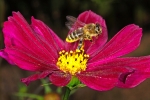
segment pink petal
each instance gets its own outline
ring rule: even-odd
[[[92,64],[92,66],[96,66],[100,64],[100,63],[104,63],[112,59],[122,56],[131,52],[137,48],[139,46],[142,35],[142,29],[137,26],[133,24],[132,24],[130,25],[129,25],[125,27],[114,36],[102,49],[97,55],[89,60],[89,65]]]
[[[148,78],[150,78],[150,56],[144,56],[142,57],[137,57],[121,58],[115,59],[110,63],[112,64],[116,64],[116,66],[123,66],[121,67],[128,66],[130,68],[136,70],[134,71],[136,72],[132,73],[126,77],[125,82],[119,81],[118,82],[117,87],[126,88],[130,88],[134,87],[138,85],[142,82]],[[120,77],[121,79],[121,76]]]
[[[116,86],[122,88],[132,88],[138,85],[142,82],[148,78],[150,78],[150,72],[146,72],[136,71],[135,72],[127,76],[125,82],[119,81],[118,82]]]
[[[25,70],[34,71],[40,71],[49,70],[53,70],[57,69],[56,65],[52,63],[47,60],[48,61],[38,58],[37,58],[29,53],[27,53],[24,51],[20,49],[12,48],[10,49],[5,49],[5,51],[7,51],[9,55],[9,59],[10,57],[16,65],[21,68]]]
[[[144,56],[140,57],[126,57],[113,59],[108,62],[101,64],[103,65],[100,64],[99,66],[103,66],[103,68],[107,68],[111,66],[114,67],[112,66],[117,67],[123,67],[121,68],[126,67],[127,67],[127,68],[141,71],[150,72],[150,66],[149,68],[150,64],[150,56]],[[91,68],[87,68],[90,70],[94,70],[98,68],[98,67],[93,68],[95,67]]]
[[[146,72],[150,72],[150,66],[149,68],[150,64],[150,56],[144,56],[140,57],[127,57],[115,59],[114,62],[118,62],[118,61],[122,63],[121,66],[123,66],[127,65],[132,68],[140,71]]]
[[[96,39],[94,38],[93,42],[87,41],[85,41],[85,51],[89,54],[91,55],[92,54],[96,51],[98,51],[101,47],[102,49],[102,47],[106,42],[108,37],[107,36],[107,28],[105,22],[105,20],[99,15],[98,15],[95,13],[89,10],[90,11],[86,11],[80,14],[77,19],[78,20],[84,23],[85,24],[82,24],[82,25],[77,22],[75,24],[73,27],[73,30],[70,30],[69,34],[79,27],[84,27],[82,26],[89,23],[99,23],[102,27],[102,34]],[[67,48],[72,48],[72,50],[76,49],[78,44],[78,42],[74,43],[65,43],[67,44]],[[97,46],[98,44],[98,48]]]
[[[119,75],[121,74],[117,72],[110,72],[109,69],[107,70],[99,70],[95,71],[97,70],[93,71],[83,72],[77,75],[77,76],[82,83],[93,89],[100,91],[104,91],[112,89],[117,83]]]
[[[125,88],[131,88],[136,86],[145,80],[145,79],[150,78],[150,56],[144,56],[142,57],[130,57],[120,58],[112,59],[110,62],[104,63],[101,65],[94,67],[91,69],[90,68],[86,70],[101,70],[103,68],[110,68],[111,70],[112,71],[106,73],[114,72],[117,70],[113,68],[121,68],[120,71],[121,74],[120,75],[118,79],[118,82],[116,86],[118,87]]]
[[[49,77],[50,80],[54,85],[59,86],[65,86],[69,83],[71,79],[71,75],[69,74],[58,71],[56,72],[55,72],[51,75]]]
[[[34,31],[42,36],[47,44],[51,44],[52,45],[54,50],[57,51],[55,50],[59,51],[63,49],[64,49],[64,43],[51,29],[41,21],[36,19],[35,20],[33,16],[31,20],[32,22],[32,24],[31,25]]]
[[[4,50],[0,50],[0,56],[8,61],[10,64],[15,65],[13,62],[13,60],[12,62],[8,56],[8,55]]]
[[[4,32],[5,46],[6,48],[4,49],[6,53],[7,53],[10,60],[12,61],[21,68],[32,71],[36,71],[43,70],[49,68],[51,69],[52,67],[51,65],[56,63],[58,54],[57,55],[57,51],[54,51],[54,48],[52,44],[49,44],[45,42],[45,38],[38,34],[36,34],[28,24],[21,14],[18,12],[14,12],[13,15],[13,17],[9,17],[7,22],[4,23],[3,34]],[[50,34],[54,34],[53,32]]]
[[[45,71],[44,72],[37,74],[35,74],[26,78],[21,79],[21,81],[27,85],[32,81],[33,81],[44,78],[53,72]]]
[[[69,51],[73,50],[74,52],[76,50],[78,45],[78,41],[76,42],[71,43],[65,42],[65,50]]]
[[[98,23],[102,26],[106,27],[105,20],[99,15],[95,13],[90,10],[89,11],[85,11],[79,15],[77,19],[86,24],[91,23]]]

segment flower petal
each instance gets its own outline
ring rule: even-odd
[[[109,69],[107,70],[101,70],[95,71],[97,70],[93,71],[83,72],[77,75],[77,76],[82,83],[93,89],[100,91],[104,91],[112,89],[116,84],[118,82],[118,78],[120,74],[121,73],[115,72],[117,73],[113,72],[112,73]]]
[[[35,80],[44,78],[53,72],[45,71],[44,72],[37,74],[35,74],[26,78],[21,79],[21,81],[27,85],[32,81],[36,81]]]
[[[25,70],[34,71],[40,71],[49,70],[53,70],[57,69],[56,65],[48,61],[38,58],[37,58],[29,53],[27,53],[24,51],[20,49],[13,48],[9,49],[8,48],[4,50],[7,52],[8,52],[9,56],[13,61],[15,64],[15,65],[19,65],[17,66]]]
[[[89,60],[89,63],[93,65],[94,66],[96,66],[100,64],[100,63],[104,63],[108,61],[109,60],[122,56],[129,53],[134,50],[139,46],[142,35],[142,29],[137,26],[133,24],[129,25],[125,27],[114,36],[102,49],[97,55]]]
[[[0,50],[0,56],[8,61],[10,64],[15,65],[11,59],[10,61],[10,57],[9,59],[8,55],[4,50]]]
[[[119,58],[113,59],[109,62],[105,63],[103,63],[102,67],[99,67],[100,68],[96,67],[93,67],[93,69],[86,69],[88,70],[99,70],[101,68],[111,68],[113,70],[111,71],[109,72],[114,72],[113,68],[121,68],[120,71],[121,72],[123,73],[119,75],[118,82],[116,86],[118,87],[125,88],[131,88],[136,86],[145,80],[145,79],[150,78],[150,56],[144,56],[142,57],[129,57]],[[127,69],[127,71],[124,70]]]
[[[146,72],[150,72],[150,66],[149,68],[150,64],[150,56],[143,56],[141,57],[126,57],[113,59],[110,61],[106,63],[104,63],[101,65],[105,68],[112,66],[113,68],[113,66],[118,67],[127,67],[127,68],[141,71]],[[97,69],[97,67],[94,68]]]
[[[71,75],[69,74],[58,71],[55,72],[51,75],[49,77],[50,80],[54,85],[59,86],[65,86],[69,83],[71,79]]]
[[[102,26],[106,27],[105,20],[99,15],[95,13],[90,10],[89,11],[85,11],[79,15],[77,19],[82,22],[86,24],[91,23],[98,23]]]
[[[138,85],[142,82],[148,78],[150,78],[150,72],[146,72],[136,71],[135,72],[127,76],[125,82],[119,81],[118,82],[116,85],[117,87],[122,88],[132,88]]]
[[[118,82],[117,87],[126,88],[130,88],[134,87],[138,85],[145,80],[145,79],[150,78],[150,56],[145,56],[141,57],[132,57],[120,58],[114,59],[111,63],[111,64],[115,64],[116,66],[120,66],[124,67],[125,66],[129,66],[127,67],[135,70],[135,72],[130,74],[126,77],[125,82],[119,81]],[[121,75],[120,78],[122,78]]]
[[[45,42],[47,42],[47,43],[52,45],[54,50],[56,51],[60,51],[60,50],[64,49],[64,43],[51,29],[41,21],[36,19],[35,20],[33,16],[31,19],[32,23],[31,25],[34,31],[39,34],[44,38]]]
[[[104,63],[103,64],[92,68],[88,66],[86,70],[86,72],[81,72],[83,73],[78,74],[78,77],[81,81],[82,82],[88,86],[94,89],[102,91],[111,89],[112,88],[115,86],[127,88],[133,87],[137,85],[146,79],[150,77],[150,67],[149,69],[150,63],[150,56],[146,56],[142,57],[135,57],[119,58],[113,59],[108,62]],[[105,86],[105,85],[109,87],[108,88],[106,87]],[[115,81],[117,80],[118,82]],[[108,82],[110,83],[107,83]]]
[[[13,17],[9,17],[8,20],[4,24],[3,32],[4,34],[5,47],[7,47],[3,50],[8,54],[9,59],[12,61],[21,68],[32,71],[37,71],[41,70],[42,71],[45,69],[50,68],[51,70],[51,64],[55,64],[58,55],[57,52],[57,51],[52,50],[54,49],[52,45],[51,44],[47,44],[44,42],[44,38],[38,34],[35,33],[23,17],[19,12],[13,12]],[[53,32],[52,34],[54,34]]]

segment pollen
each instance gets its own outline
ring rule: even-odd
[[[66,73],[71,73],[69,74],[74,75],[81,72],[86,70],[87,63],[89,56],[87,53],[86,55],[83,49],[80,50],[78,49],[74,51],[72,51],[72,50],[68,52],[67,52],[64,50],[60,51],[59,53],[59,57],[57,63],[57,67],[58,65],[59,69]]]

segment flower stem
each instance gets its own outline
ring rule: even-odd
[[[65,93],[63,97],[63,100],[68,100],[71,90],[67,87],[66,86],[66,90]]]

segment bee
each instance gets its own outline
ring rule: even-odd
[[[98,37],[102,32],[102,28],[99,23],[92,23],[86,24],[76,19],[76,18],[72,16],[68,16],[66,17],[68,21],[66,24],[67,27],[72,30],[72,32],[66,37],[66,41],[69,43],[70,43],[74,42],[79,41],[79,43],[77,49],[81,49],[83,46],[83,42],[84,40],[88,40],[92,41],[93,36],[94,37]],[[77,26],[79,27],[76,27]],[[73,30],[72,29],[73,27]]]

